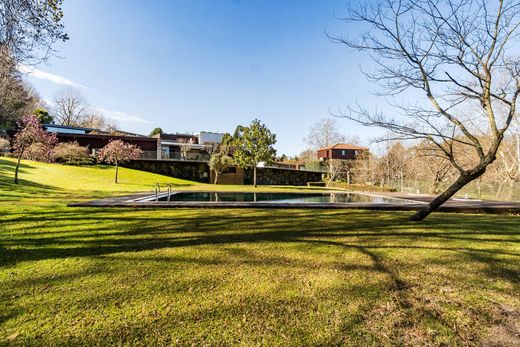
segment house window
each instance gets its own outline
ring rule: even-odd
[[[341,151],[342,156],[345,156],[346,155],[346,151],[344,150]]]

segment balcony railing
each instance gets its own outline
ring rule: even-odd
[[[161,160],[182,161],[209,162],[210,157],[209,154],[203,153],[189,153],[184,156],[180,153],[176,152],[169,152],[171,153],[164,152],[160,153],[160,157],[158,157],[156,151],[143,151],[141,155],[140,160]],[[329,172],[327,168],[322,166],[318,167],[311,167],[307,168],[303,167],[298,167],[283,165],[268,165],[263,167],[269,168],[280,169],[295,171],[306,171],[326,173]]]
[[[145,160],[157,160],[157,152],[155,151],[143,151],[141,154],[141,155],[140,159]]]
[[[187,161],[196,161],[205,162],[209,161],[210,157],[208,154],[200,153],[188,153],[184,156],[179,153],[171,153],[161,152],[159,158],[156,151],[143,151],[141,155],[141,160],[164,160]]]

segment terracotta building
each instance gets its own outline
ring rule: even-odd
[[[348,160],[352,160],[356,159],[360,157],[360,155],[368,153],[368,148],[350,144],[344,143],[339,143],[323,148],[319,149],[317,152],[318,159],[322,160],[335,159]]]

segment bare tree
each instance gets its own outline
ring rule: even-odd
[[[219,143],[211,142],[207,142],[203,144],[205,152],[211,157],[212,156],[218,152],[221,146]]]
[[[329,175],[327,183],[327,187],[329,187],[331,182],[335,181],[339,179],[346,179],[347,183],[351,184],[350,178],[352,162],[348,160],[334,159],[329,159],[324,163],[328,169],[328,173]]]
[[[482,175],[494,160],[504,136],[516,114],[516,104],[520,91],[520,59],[509,51],[518,34],[520,4],[518,0],[490,2],[485,0],[381,0],[374,3],[363,3],[357,8],[351,8],[346,21],[359,23],[367,28],[357,40],[338,36],[332,39],[354,49],[368,53],[377,66],[376,72],[366,74],[370,80],[380,83],[383,88],[380,94],[390,97],[409,91],[414,102],[390,102],[400,114],[399,118],[390,117],[380,112],[371,112],[362,107],[348,107],[343,116],[367,126],[383,127],[395,133],[397,138],[407,140],[426,140],[435,147],[435,156],[446,158],[458,171],[458,178],[443,192],[413,216],[411,220],[422,220],[467,184]],[[461,164],[454,145],[471,149],[476,155],[476,160],[469,165]],[[491,141],[484,145],[479,139],[479,135],[489,135]]]
[[[435,154],[435,148],[432,148],[431,144],[425,141],[417,146],[414,146],[411,150],[411,166],[413,170],[413,176],[417,179],[427,183],[429,188],[429,193],[434,194],[438,194],[442,192],[441,189],[445,182],[452,180],[455,173],[455,170],[451,164],[446,158],[437,156]]]
[[[53,113],[54,120],[59,124],[70,126],[79,126],[87,115],[88,110],[88,106],[83,96],[78,90],[71,88],[65,88],[58,91],[54,98]]]
[[[346,137],[340,133],[339,133],[336,121],[328,118],[325,118],[320,121],[316,123],[311,127],[308,135],[304,140],[311,149],[317,149],[322,148],[339,143],[346,141]]]
[[[189,155],[193,148],[194,148],[192,139],[187,140],[183,139],[182,138],[179,142],[181,143],[180,146],[181,159],[186,160],[190,159],[189,158]]]
[[[392,186],[399,189],[400,191],[404,191],[405,179],[408,175],[408,162],[410,161],[408,149],[404,147],[402,143],[398,141],[394,141],[385,143],[387,144],[386,153],[379,160],[379,170],[381,174],[383,183],[384,181],[388,186]]]
[[[100,111],[93,109],[94,110],[87,109],[84,113],[85,115],[79,120],[78,125],[84,127],[88,128],[97,129],[110,133],[118,133],[118,124],[111,119],[104,116]]]
[[[368,151],[362,151],[353,161],[351,170],[352,174],[352,180],[354,183],[368,185],[374,185],[376,180],[377,159]]]
[[[506,151],[506,153],[509,153],[509,161],[513,164],[507,168],[510,177],[516,181],[520,181],[520,119],[517,117],[514,124],[514,128],[512,130],[513,136],[512,134],[514,144],[510,151]],[[505,154],[504,157],[508,157]]]
[[[26,62],[24,63],[33,64],[45,60],[52,51],[52,46],[55,42],[69,39],[61,23],[63,15],[61,7],[62,0],[2,0],[0,3],[0,47],[6,47],[13,58],[19,63]]]
[[[499,197],[505,185],[509,183],[510,187],[520,182],[520,133],[514,130],[513,135],[504,140],[498,154],[497,162],[495,166],[495,174],[493,178],[493,182],[498,183],[498,189],[496,189],[496,196]],[[510,193],[512,193],[512,189],[510,189]]]
[[[85,114],[85,115],[78,123],[79,125],[83,127],[103,130],[107,127],[108,123],[107,119],[101,114],[94,112],[90,111]]]

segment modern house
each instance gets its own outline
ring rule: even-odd
[[[353,160],[358,159],[360,155],[368,153],[368,148],[350,144],[344,143],[340,143],[323,148],[319,149],[317,152],[318,159],[324,161],[331,159],[349,160]]]
[[[221,141],[224,134],[219,133],[203,132],[194,135],[188,134],[159,134],[153,137],[119,131],[115,134],[110,134],[97,129],[57,125],[51,124],[45,124],[47,131],[56,133],[59,142],[71,142],[76,141],[80,146],[88,147],[92,154],[102,148],[112,140],[121,140],[139,147],[143,152],[141,160],[165,160],[196,161],[205,162],[209,161],[208,148]]]

